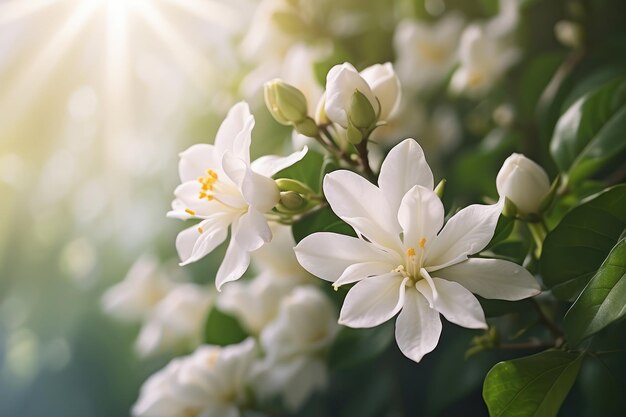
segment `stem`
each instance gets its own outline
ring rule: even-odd
[[[359,156],[359,160],[361,168],[366,176],[373,181],[377,178],[371,167],[369,161],[367,145],[368,141],[365,137],[359,144],[355,146]]]
[[[527,224],[533,238],[535,245],[534,254],[535,258],[539,259],[541,255],[543,244],[548,231],[542,218],[542,220],[538,222],[528,222]]]

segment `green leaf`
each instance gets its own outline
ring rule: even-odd
[[[394,336],[394,325],[393,321],[389,321],[381,325],[373,328],[363,329],[355,329],[346,327],[342,327],[335,341],[331,347],[329,355],[329,367],[332,369],[344,369],[353,367],[373,359],[384,352],[390,344]]]
[[[624,140],[624,131],[626,131],[626,79],[622,78],[611,82],[597,90],[579,99],[562,115],[557,123],[550,145],[550,151],[559,168],[569,179],[569,183],[575,183],[591,175],[626,149],[626,140]]]
[[[614,248],[567,313],[564,322],[566,333],[570,342],[577,343],[583,339],[596,333],[611,323],[626,315],[626,256],[626,239],[622,239]]]
[[[204,336],[204,342],[208,344],[223,346],[238,343],[244,340],[248,335],[243,329],[238,320],[234,317],[214,307],[211,310],[208,315],[205,323]]]
[[[581,366],[583,355],[553,350],[549,350],[527,357],[498,363],[487,374],[483,388],[483,397],[488,406],[490,417],[552,417],[556,416],[561,405],[575,381]]]
[[[291,178],[303,182],[316,192],[320,191],[321,185],[321,175],[320,175],[324,161],[324,157],[319,153],[312,150],[309,150],[302,160],[283,170],[274,175],[275,178]]]
[[[610,251],[617,242],[626,227],[626,184],[620,184],[593,196],[568,212],[554,230],[548,234],[544,242],[540,263],[540,268],[544,282],[551,289],[556,297],[565,300],[571,300],[575,299],[598,269]]]
[[[309,235],[316,232],[333,232],[352,236],[356,236],[352,228],[338,217],[334,213],[328,206],[324,208],[316,211],[304,217],[293,225],[292,230],[293,235],[296,242],[297,243]]]

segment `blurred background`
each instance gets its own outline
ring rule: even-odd
[[[103,314],[100,299],[105,290],[123,278],[133,263],[143,254],[152,254],[166,264],[176,265],[174,239],[183,224],[165,218],[177,180],[178,153],[196,142],[211,142],[219,123],[231,105],[242,98],[250,100],[258,122],[253,137],[253,155],[290,147],[289,131],[273,122],[264,107],[259,92],[263,82],[277,76],[286,77],[285,51],[299,41],[323,51],[299,68],[321,82],[331,65],[348,60],[359,68],[394,59],[392,35],[398,20],[407,17],[432,20],[452,9],[462,11],[467,19],[484,19],[498,13],[498,1],[395,0],[282,1],[287,4],[299,3],[301,15],[287,15],[273,20],[285,36],[270,35],[256,23],[266,14],[255,0],[0,0],[0,416],[107,417],[128,415],[142,381],[171,358],[171,352],[140,361],[133,347],[139,326],[121,325]],[[409,126],[402,134],[418,137],[434,167],[445,166],[455,194],[472,200],[495,194],[493,179],[505,156],[520,149],[552,169],[545,157],[547,135],[531,123],[541,94],[559,65],[571,54],[571,47],[556,39],[553,28],[559,19],[580,16],[567,5],[584,4],[591,11],[586,21],[596,37],[589,40],[606,46],[577,77],[589,79],[587,90],[624,71],[624,34],[616,36],[615,47],[608,46],[604,34],[624,27],[624,4],[620,0],[591,2],[523,0],[525,25],[520,42],[526,54],[538,57],[535,61],[525,60],[506,79],[510,91],[478,100],[457,100],[440,91],[425,97],[422,106],[408,112]],[[438,375],[432,386],[447,386],[461,360],[472,334],[447,328],[443,340],[455,340],[427,359],[419,372]],[[382,376],[378,382],[364,387],[383,409],[393,382],[384,363],[414,381],[417,365],[406,366],[393,346],[385,361],[337,378],[338,388],[374,372]],[[484,413],[479,384],[494,360],[484,358],[465,373],[454,398],[473,394],[462,404],[441,415],[454,415],[469,406]],[[220,253],[184,269],[190,280],[210,282]],[[583,88],[559,95],[560,102],[543,115],[556,120],[561,106],[587,91]],[[402,385],[394,392],[405,402],[429,395],[427,388],[416,394]],[[446,399],[434,400],[428,413],[437,415]],[[512,108],[522,128],[509,130]],[[443,363],[444,355],[459,357],[459,362]],[[339,401],[340,389],[330,401]],[[358,410],[359,404],[342,405]]]

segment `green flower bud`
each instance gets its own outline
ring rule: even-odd
[[[349,123],[348,126],[346,133],[347,138],[349,142],[355,145],[359,144],[363,139],[364,137],[361,131],[351,123]]]
[[[292,179],[288,178],[280,178],[275,180],[276,185],[281,192],[289,191],[293,191],[297,193],[308,195],[313,194],[313,190],[307,185],[297,180]]]
[[[306,207],[307,201],[302,195],[294,191],[285,191],[280,193],[280,199],[278,207],[279,211],[290,212],[295,212]]]
[[[303,120],[294,124],[294,127],[297,132],[303,135],[310,137],[314,137],[318,136],[319,132],[318,126],[312,118],[308,117]]]
[[[375,124],[377,120],[377,115],[372,105],[365,95],[356,89],[351,98],[349,110],[349,120],[356,128],[370,130]]]
[[[435,188],[434,191],[437,196],[441,199],[442,199],[444,194],[446,182],[447,182],[446,179],[442,179]]]
[[[308,107],[307,106],[307,101],[303,93],[295,87],[286,83],[279,79],[275,79],[265,84],[264,89],[264,96],[267,107],[276,121],[284,125],[292,125],[303,121],[307,116]]]

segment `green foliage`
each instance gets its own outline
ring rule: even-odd
[[[302,160],[283,170],[274,175],[275,178],[288,178],[297,180],[309,186],[313,190],[317,192],[321,189],[321,175],[320,175],[324,161],[324,157],[319,153],[312,150],[309,150]]]
[[[555,229],[549,233],[544,242],[540,265],[544,282],[553,292],[556,297],[565,300],[573,300],[585,286],[598,269],[619,238],[626,226],[626,183],[609,189],[591,197],[585,202],[568,212]]]
[[[530,356],[499,363],[491,369],[486,378],[483,389],[483,396],[492,417],[556,417],[560,407],[574,383],[580,369],[583,357],[579,354],[553,350],[549,350]]]
[[[334,213],[328,206],[307,215],[293,225],[292,232],[296,243],[313,233],[318,232],[333,232],[353,236],[355,236],[353,229],[339,218]]]
[[[590,281],[566,315],[564,322],[569,342],[575,343],[598,332],[608,325],[626,315],[626,256],[626,239],[622,239],[612,250],[600,268]]]
[[[623,152],[626,148],[626,140],[624,140],[624,131],[626,131],[626,79],[622,78],[611,82],[575,102],[560,118],[555,129],[550,146],[551,153],[561,171],[567,175],[570,183],[576,183],[598,171],[604,165]]]
[[[248,335],[236,318],[214,307],[210,311],[205,322],[204,333],[204,343],[222,346],[238,343],[244,340]]]
[[[346,327],[342,327],[334,343],[331,348],[329,356],[329,365],[331,369],[344,369],[353,367],[373,359],[385,351],[392,341],[394,337],[394,326],[393,321],[389,321],[384,324],[370,329],[354,329]]]

